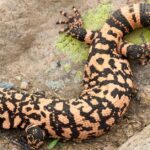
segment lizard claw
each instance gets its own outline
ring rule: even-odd
[[[150,44],[145,43],[141,45],[143,46],[142,47],[146,50],[146,53],[142,56],[144,57],[140,59],[140,63],[141,65],[145,65],[149,63],[150,63]]]
[[[58,24],[63,24],[67,26],[68,27],[62,28],[59,32],[59,33],[66,32],[66,30],[68,34],[69,32],[72,28],[81,27],[83,23],[81,17],[81,16],[78,10],[73,6],[72,8],[74,12],[74,14],[73,15],[69,15],[65,12],[64,11],[60,11],[60,14],[64,16],[66,19],[67,20],[60,20],[55,23]]]

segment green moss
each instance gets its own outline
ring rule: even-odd
[[[101,28],[105,22],[108,17],[109,17],[111,10],[112,6],[111,3],[107,3],[105,4],[101,4],[99,5],[95,8],[88,11],[83,17],[84,23],[84,27],[87,29],[96,30]]]
[[[138,29],[129,34],[125,36],[125,40],[127,40],[129,42],[137,44],[142,44],[143,42],[150,42],[150,29],[146,28],[141,28],[143,29]],[[144,38],[144,41],[143,40]]]
[[[57,48],[59,52],[66,54],[73,62],[82,62],[82,61],[87,59],[88,53],[88,51],[89,47],[85,44],[75,39],[70,36],[66,36],[65,34],[61,34],[59,37],[59,38],[56,43],[56,48]],[[87,29],[95,30],[100,28],[104,23],[105,21],[108,17],[110,13],[111,9],[111,5],[110,3],[106,3],[104,4],[100,4],[95,8],[89,10],[83,15],[84,27]]]
[[[72,61],[77,62],[81,62],[82,60],[86,60],[88,53],[88,46],[83,43],[82,43],[75,39],[70,36],[65,36],[65,34],[62,34],[59,38],[57,42],[56,47],[59,51],[64,53],[72,59]]]
[[[83,73],[81,71],[77,71],[74,79],[76,80],[74,81],[78,81],[77,82],[82,80],[83,76]]]
[[[59,50],[57,51],[65,54],[74,62],[82,62],[82,61],[87,59],[89,47],[85,44],[75,39],[70,36],[66,36],[65,34],[61,34],[58,39],[56,43],[56,48]],[[89,10],[83,15],[84,27],[87,29],[96,30],[101,28],[105,21],[109,16],[112,9],[112,4],[110,3],[103,3],[105,4],[100,4],[95,8]],[[129,43],[130,42],[137,44],[140,44],[146,41],[146,42],[150,41],[150,29],[146,28],[142,28],[144,29],[138,29],[129,34],[130,35],[125,36],[125,41],[126,39]],[[145,41],[143,41],[142,36],[143,36]],[[148,1],[149,3],[150,1],[150,0]]]
[[[65,72],[67,72],[67,73],[71,71],[71,65],[69,64],[65,64],[64,67]]]

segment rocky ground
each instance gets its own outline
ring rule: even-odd
[[[140,0],[92,0],[94,1],[88,0],[37,0],[1,0],[0,3],[0,71],[1,69],[0,78],[0,86],[13,86],[31,91],[46,91],[46,95],[59,95],[60,97],[69,98],[77,97],[82,89],[82,78],[83,68],[88,53],[82,51],[88,47],[71,39],[59,35],[57,30],[61,29],[54,24],[60,16],[59,14],[59,10],[64,10],[69,11],[73,5],[77,7],[84,16],[84,20],[87,28],[97,28],[97,23],[90,22],[91,15],[97,15],[97,11],[101,13],[101,17],[96,18],[95,21],[100,18],[101,21],[99,26],[101,26],[105,20],[113,10],[115,10],[128,3],[140,2]],[[128,147],[133,150],[131,146],[139,147],[139,143],[141,143],[143,150],[147,150],[150,149],[150,136],[146,136],[143,132],[150,135],[149,125],[150,123],[150,77],[150,65],[144,66],[140,66],[138,63],[132,62],[133,72],[135,76],[135,81],[139,87],[138,98],[133,98],[130,107],[120,123],[119,123],[107,134],[99,138],[86,141],[83,143],[79,143],[69,142],[65,143],[59,142],[55,149],[56,150],[104,150],[125,150],[124,147]],[[0,150],[19,150],[20,148],[14,144],[14,140],[21,134],[21,130],[12,130],[10,131],[0,130]],[[149,31],[145,29],[143,30],[139,30],[126,37],[128,41],[131,41],[137,43],[142,43],[141,39],[141,35],[143,35],[146,41],[150,41]],[[50,141],[49,139],[41,150],[46,150]],[[71,44],[68,48],[68,43],[69,39]],[[89,25],[91,24],[95,25],[94,27]],[[137,133],[143,130],[141,133],[137,134]],[[121,145],[127,141],[125,145]],[[137,138],[136,135],[142,138]]]

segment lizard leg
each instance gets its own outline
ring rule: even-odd
[[[120,45],[117,52],[122,55],[128,58],[135,59],[135,60],[139,60],[143,65],[149,62],[150,60],[150,45],[147,44],[139,45],[134,44],[125,42],[124,40]]]
[[[69,15],[65,12],[61,11],[60,12],[66,19],[67,20],[57,21],[56,24],[65,24],[66,26],[67,27],[63,28],[59,31],[60,33],[65,32],[70,35],[79,40],[80,41],[82,41],[88,44],[91,44],[94,38],[94,37],[98,35],[98,32],[96,31],[89,31],[85,29],[82,27],[83,23],[82,18],[81,20],[81,16],[78,10],[74,7],[73,8],[74,13],[73,15]]]
[[[30,149],[37,150],[35,149],[39,149],[39,147],[43,144],[45,136],[45,132],[38,126],[32,125],[30,127],[29,125],[26,129],[26,136],[27,142],[30,147]]]

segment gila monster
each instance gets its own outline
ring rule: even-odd
[[[87,62],[84,71],[84,89],[81,93],[78,98],[66,100],[55,98],[47,98],[41,94],[30,94],[12,89],[8,89],[0,88],[0,127],[6,129],[16,128],[19,127],[25,129],[25,140],[21,140],[29,146],[30,149],[38,149],[43,143],[45,137],[48,136],[52,138],[65,139],[74,139],[81,140],[88,139],[92,137],[97,137],[110,130],[112,127],[121,117],[126,111],[130,101],[133,88],[133,75],[127,58],[139,60],[145,63],[150,60],[150,49],[148,45],[138,45],[127,42],[123,40],[124,35],[128,34],[136,28],[145,27],[150,25],[150,4],[141,3],[127,6],[124,7],[115,11],[99,31],[89,31],[83,28],[83,23],[79,11],[73,6],[74,13],[73,15],[69,15],[61,10],[61,14],[65,16],[66,20],[57,22],[57,24],[64,24],[68,27],[60,30],[60,32],[66,32],[77,39],[90,45],[90,50]]]

